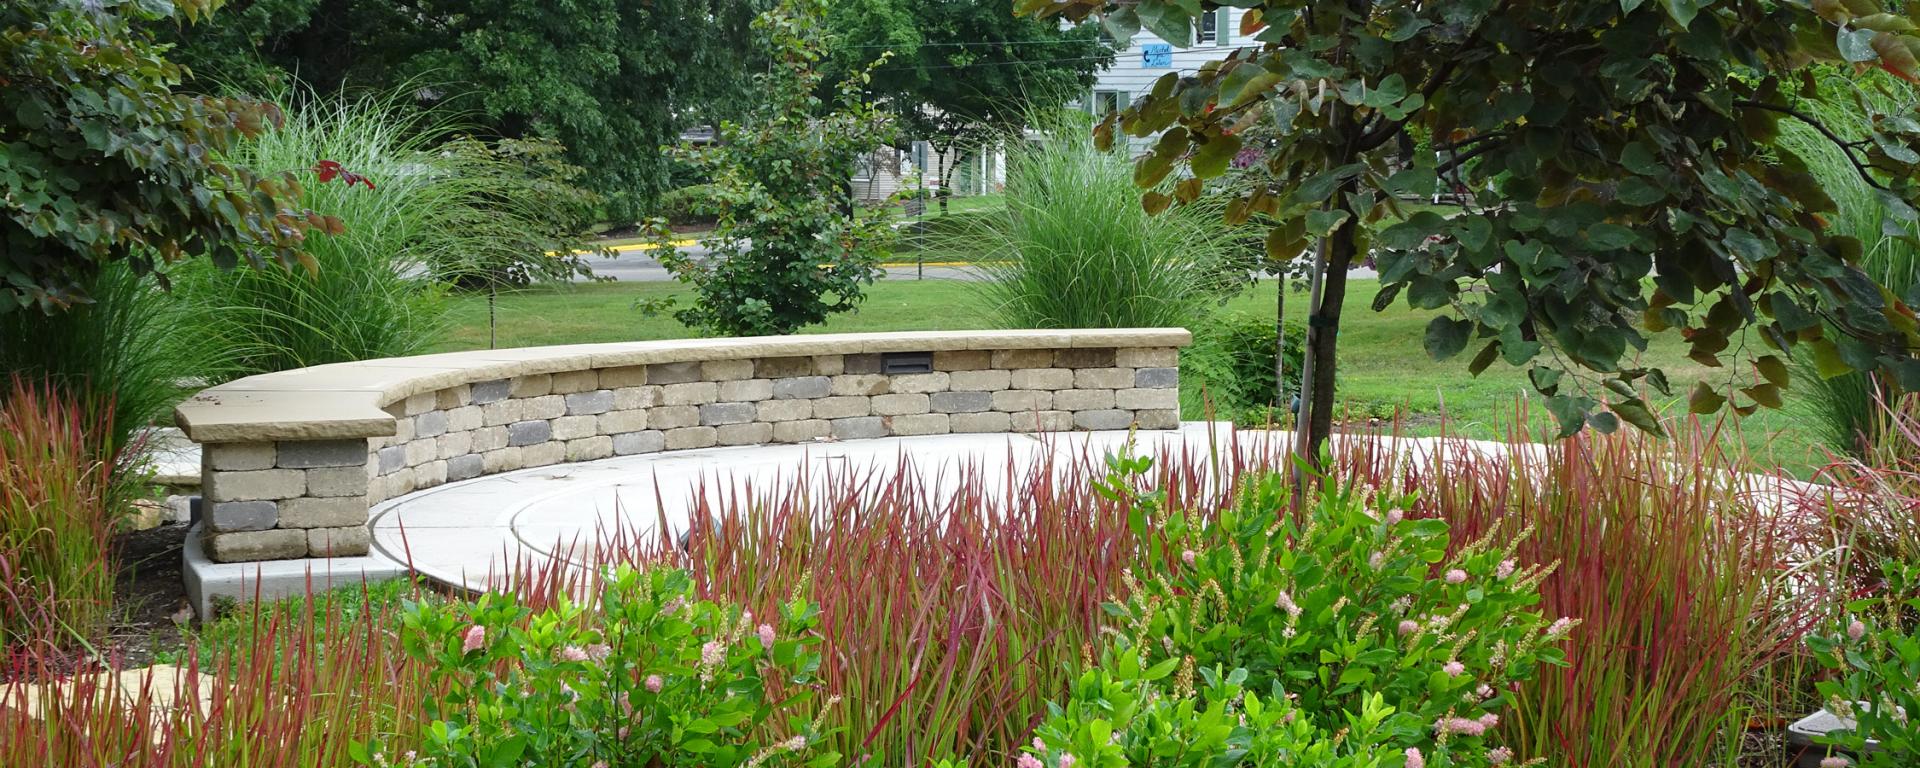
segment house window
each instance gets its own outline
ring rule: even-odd
[[[863,182],[873,180],[875,170],[875,158],[871,152],[856,156],[852,176],[852,180]]]
[[[1106,115],[1126,109],[1130,101],[1128,92],[1113,90],[1096,90],[1093,95],[1092,106],[1092,113],[1095,118],[1104,118]]]
[[[1223,7],[1201,13],[1197,20],[1195,32],[1195,46],[1225,46],[1231,39],[1229,9]]]

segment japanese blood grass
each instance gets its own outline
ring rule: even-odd
[[[979,764],[1008,764],[1099,641],[1105,602],[1117,596],[1121,571],[1143,564],[1128,522],[1129,501],[1097,494],[1090,483],[1107,475],[1101,456],[1084,455],[1039,463],[1024,470],[990,461],[921,474],[905,457],[892,475],[829,466],[800,468],[797,481],[738,491],[699,490],[689,519],[713,519],[713,527],[694,530],[686,540],[612,531],[594,549],[602,559],[688,566],[704,596],[745,604],[759,615],[802,586],[823,612],[823,678],[841,704],[825,714],[836,748],[855,766],[930,765],[942,759],[971,757]],[[1151,486],[1165,492],[1168,510],[1216,510],[1246,466],[1230,458],[1169,451],[1156,454]],[[1217,459],[1225,464],[1217,474],[1207,469]]]
[[[4,400],[0,400],[0,657],[86,643],[106,623],[116,576],[111,544],[116,511],[110,504],[116,468],[103,446],[110,433],[111,409],[89,409],[47,385],[34,383],[16,375]]]
[[[1365,443],[1342,458],[1342,471],[1419,491],[1418,513],[1445,518],[1463,541],[1490,533],[1532,531],[1516,556],[1526,562],[1560,563],[1557,571],[1541,585],[1542,612],[1581,620],[1564,645],[1570,664],[1513,693],[1513,713],[1500,724],[1502,739],[1522,757],[1575,768],[1736,765],[1750,718],[1779,715],[1769,700],[1781,665],[1789,666],[1812,619],[1793,608],[1809,586],[1792,567],[1819,535],[1787,482],[1755,475],[1719,434],[1696,425],[1670,424],[1674,437],[1664,441],[1635,435],[1583,436],[1548,444],[1477,444],[1442,438],[1422,462],[1392,458],[1384,442]]]

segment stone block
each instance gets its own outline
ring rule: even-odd
[[[436,409],[445,411],[468,405],[472,401],[468,385],[462,384],[436,391]]]
[[[279,528],[313,528],[336,527],[365,524],[368,518],[368,509],[365,497],[301,498],[284,500],[279,506]]]
[[[510,397],[515,398],[529,398],[542,396],[550,394],[552,390],[552,376],[548,374],[534,374],[512,378],[510,386]]]
[[[838,440],[882,438],[889,434],[884,417],[872,416],[835,419],[830,421],[830,435]]]
[[[1073,411],[1113,409],[1115,405],[1114,390],[1061,390],[1053,393],[1053,405],[1056,409]]]
[[[305,472],[293,469],[274,469],[270,470],[219,472],[203,473],[203,493],[208,502],[272,500],[297,497],[305,494]]]
[[[306,484],[307,488],[306,495],[310,497],[355,497],[364,496],[368,491],[369,476],[364,467],[337,467],[307,470]]]
[[[1165,368],[1143,368],[1135,371],[1133,386],[1137,388],[1178,388],[1179,374],[1178,368],[1167,367]]]
[[[606,388],[569,394],[565,396],[566,410],[567,416],[580,416],[597,415],[612,410],[614,405],[614,393]]]
[[[506,425],[518,421],[525,420],[525,400],[509,399],[482,405],[482,424],[489,427]]]
[[[1122,389],[1115,392],[1115,408],[1135,410],[1177,408],[1179,404],[1179,394],[1177,389],[1164,388],[1160,389]]]
[[[990,368],[992,363],[991,352],[986,350],[950,350],[946,351],[936,351],[933,356],[933,366],[936,371],[969,371]]]
[[[507,447],[509,440],[509,431],[507,426],[492,426],[476,429],[471,432],[472,437],[470,446],[470,450],[474,452],[483,452],[496,450]]]
[[[211,530],[218,532],[253,531],[273,529],[278,524],[278,507],[275,501],[246,501],[242,502],[217,502],[205,505],[207,522]]]
[[[699,423],[706,426],[714,426],[752,422],[756,416],[756,405],[752,403],[710,403],[699,407]]]
[[[471,453],[447,459],[447,481],[454,482],[465,480],[480,476],[484,470],[484,462],[481,454]]]
[[[552,439],[552,424],[544,419],[517,422],[508,426],[508,446],[513,447],[520,447],[542,443]]]
[[[1130,428],[1133,423],[1133,415],[1131,411],[1112,409],[1103,410],[1083,410],[1074,412],[1074,426],[1079,429],[1090,430],[1122,430]]]
[[[338,466],[364,466],[367,461],[367,445],[365,439],[344,439],[340,440],[280,442],[277,447],[277,465],[284,469],[299,469]]]
[[[613,439],[609,436],[592,436],[565,442],[566,461],[571,462],[590,461],[605,458],[613,455]]]
[[[1046,368],[1052,366],[1054,355],[1051,349],[1017,349],[1015,350],[996,350],[991,353],[991,366],[998,369],[1019,369]]]
[[[425,392],[409,396],[403,403],[404,415],[409,416],[416,416],[435,409],[437,405],[437,395],[433,392]]]
[[[950,433],[950,418],[948,414],[919,414],[888,417],[888,425],[893,434],[901,436],[935,435]]]
[[[1083,368],[1113,368],[1117,359],[1116,348],[1076,348],[1055,350],[1054,357],[1054,367],[1078,369]]]
[[[664,435],[664,450],[680,450],[712,447],[717,444],[717,429],[709,426],[696,426],[667,430]]]
[[[398,418],[394,423],[395,433],[390,439],[389,445],[395,445],[404,443],[414,439],[413,420],[409,418]]]
[[[765,422],[784,422],[811,418],[813,414],[813,400],[781,400],[766,400],[757,404],[757,420]]]
[[[419,438],[436,437],[446,433],[448,428],[446,412],[435,410],[413,417],[415,436]]]
[[[512,471],[523,467],[520,448],[504,448],[496,450],[489,451],[481,455],[484,474],[494,474]]]
[[[867,416],[871,413],[871,398],[854,396],[824,397],[811,401],[814,418],[833,419]]]
[[[1052,392],[1037,390],[1003,390],[992,393],[994,411],[1015,412],[1050,410],[1052,406]]]
[[[700,405],[716,402],[718,397],[718,385],[713,382],[702,381],[666,385],[662,389],[662,403],[666,405]]]
[[[1121,348],[1116,351],[1116,366],[1123,368],[1178,367],[1179,352],[1174,348]]]
[[[1132,387],[1134,382],[1134,373],[1131,369],[1113,368],[1094,368],[1090,369],[1076,369],[1074,375],[1074,389],[1124,389]]]
[[[824,376],[804,376],[800,377],[775,379],[773,383],[773,397],[777,399],[810,399],[828,396],[831,391],[831,378]]]
[[[931,411],[945,413],[965,413],[986,411],[992,408],[993,402],[992,394],[987,392],[938,392],[930,396]]]
[[[861,375],[880,374],[884,367],[884,360],[882,355],[877,353],[847,354],[843,359],[841,373],[849,375]]]
[[[641,365],[601,369],[599,373],[599,383],[602,388],[611,389],[618,389],[645,385],[649,383],[647,366]]]
[[[446,412],[447,428],[449,432],[462,432],[480,428],[482,424],[482,411],[478,406],[467,405],[452,409]]]
[[[649,385],[665,385],[700,381],[702,377],[700,362],[680,362],[676,363],[655,364],[647,366],[647,377]]]
[[[869,396],[889,393],[889,377],[877,374],[855,374],[851,373],[832,377],[830,389],[830,394],[836,396]]]
[[[714,360],[700,363],[703,378],[708,381],[725,381],[752,378],[755,376],[755,363],[751,360]]]
[[[509,381],[504,379],[475,383],[470,385],[471,403],[477,405],[486,405],[504,400],[511,396],[511,385]]]
[[[628,455],[657,452],[664,449],[664,433],[658,430],[647,430],[636,432],[613,435],[614,451],[616,455]]]
[[[652,407],[660,404],[661,396],[661,387],[649,385],[645,386],[623,388],[615,390],[614,410],[631,410]]]
[[[205,464],[213,470],[241,471],[270,469],[274,467],[276,462],[275,443],[261,442],[259,443],[221,443],[209,444],[203,447],[206,459]]]
[[[1178,429],[1181,425],[1178,409],[1145,409],[1137,411],[1135,415],[1135,423],[1141,429]]]
[[[580,439],[598,434],[598,416],[582,415],[580,416],[567,416],[552,420],[551,425],[551,439],[564,441]]]
[[[1011,380],[1010,371],[994,369],[955,371],[950,374],[950,388],[955,391],[981,391],[988,392],[1009,389]]]
[[[593,369],[561,372],[552,375],[552,394],[567,395],[591,391],[601,388],[598,371]]]
[[[817,355],[812,357],[813,365],[813,372],[818,375],[835,376],[844,373],[844,355]]]
[[[406,450],[404,446],[393,446],[381,449],[378,453],[378,472],[383,475],[392,473],[408,466],[406,459]]]
[[[728,446],[761,445],[772,441],[775,431],[774,426],[766,423],[751,422],[743,423],[729,424],[716,428],[716,437],[719,445]]]
[[[981,412],[979,413],[957,413],[950,416],[950,430],[955,433],[997,433],[1011,431],[1011,419],[1009,414],[1001,412]]]
[[[648,427],[648,410],[633,410],[614,411],[598,416],[597,430],[599,434],[610,435],[641,431]]]
[[[1041,390],[1051,391],[1069,389],[1073,387],[1073,370],[1060,368],[1016,369],[1010,375],[1010,387],[1014,389]]]
[[[742,379],[722,382],[719,387],[719,400],[723,402],[755,402],[772,398],[773,381],[767,379]]]
[[[357,557],[367,555],[370,549],[370,534],[366,526],[361,525],[333,528],[318,528],[306,530],[305,535],[309,557]]]
[[[1066,411],[1044,410],[1046,411],[1026,411],[1010,413],[1012,429],[1017,432],[1054,432],[1067,431],[1073,429],[1073,414]]]
[[[793,443],[810,441],[826,437],[831,433],[831,423],[826,419],[806,419],[804,420],[782,422],[772,425],[773,441],[783,443]]]
[[[700,417],[699,408],[695,406],[661,406],[649,410],[648,420],[650,429],[669,429],[689,427],[698,425]]]
[[[303,558],[307,556],[308,548],[307,532],[300,530],[284,529],[226,533],[209,533],[203,540],[203,545],[208,557],[217,562],[246,562]]]
[[[875,415],[884,416],[922,414],[930,412],[930,402],[928,394],[889,394],[876,396],[870,399],[872,411]]]
[[[408,466],[419,466],[436,459],[438,455],[438,438],[426,438],[410,441],[405,445],[407,462]]]
[[[943,372],[899,375],[891,377],[890,391],[894,393],[929,393],[949,390],[950,386],[950,374]]]
[[[775,357],[761,359],[755,362],[754,375],[760,378],[771,379],[814,376],[816,372],[812,357]]]
[[[521,462],[524,467],[533,467],[548,466],[560,463],[564,460],[566,443],[558,441],[551,441],[521,448]]]
[[[523,420],[540,420],[557,418],[566,415],[566,406],[565,397],[561,395],[547,395],[523,400]]]

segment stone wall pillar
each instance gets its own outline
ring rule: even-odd
[[[211,443],[203,445],[202,473],[205,549],[210,558],[221,563],[365,555],[369,549],[368,512],[369,453],[366,439],[241,443]]]

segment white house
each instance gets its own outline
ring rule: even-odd
[[[1204,13],[1194,25],[1193,39],[1186,41],[1168,41],[1145,29],[1138,31],[1116,56],[1114,64],[1098,74],[1086,105],[1097,119],[1130,105],[1135,98],[1150,91],[1155,81],[1169,72],[1193,73],[1206,63],[1224,58],[1231,49],[1243,47],[1235,42],[1245,9],[1222,7]]]

